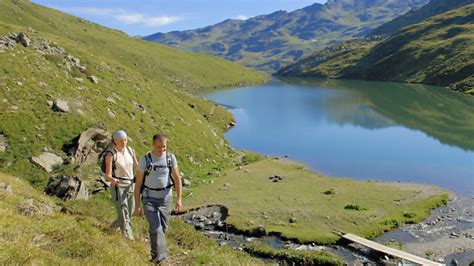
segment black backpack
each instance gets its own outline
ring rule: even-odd
[[[167,150],[166,155],[167,167],[169,171],[168,178],[169,178],[167,187],[161,188],[152,188],[145,185],[146,179],[146,177],[150,174],[153,169],[154,166],[152,162],[151,152],[147,152],[145,155],[146,165],[145,171],[143,175],[143,178],[141,186],[141,192],[142,194],[144,189],[155,191],[162,191],[170,188],[174,186],[174,180],[172,177],[172,154],[170,154]]]

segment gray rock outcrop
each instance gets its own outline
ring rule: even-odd
[[[110,143],[110,137],[108,133],[104,130],[99,128],[89,128],[81,133],[79,137],[72,141],[72,144],[68,153],[72,155],[74,163],[78,165],[86,164],[87,165],[91,164],[96,163],[101,152],[107,148]]]
[[[24,46],[25,47],[29,47],[31,43],[31,40],[22,32],[20,32],[16,37],[16,42],[17,42]]]
[[[68,113],[70,111],[69,104],[67,101],[58,99],[53,102],[53,106],[52,107],[54,111]]]
[[[38,156],[34,156],[30,158],[31,162],[41,167],[48,172],[52,172],[54,168],[55,167],[63,164],[64,163],[63,159],[59,156],[53,153],[47,152],[45,152]]]
[[[74,176],[52,176],[48,181],[45,191],[45,193],[49,195],[58,197],[64,200],[88,200],[89,194],[88,189],[85,183],[78,178]]]

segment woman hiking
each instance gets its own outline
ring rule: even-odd
[[[127,146],[128,140],[127,134],[124,131],[120,130],[113,134],[113,145],[104,153],[106,180],[111,183],[111,191],[112,199],[116,207],[118,217],[114,224],[119,227],[124,235],[131,240],[134,240],[131,224],[131,216],[134,209],[134,200],[133,196],[134,190],[134,173],[137,168],[138,164],[135,154],[135,152],[131,147]]]

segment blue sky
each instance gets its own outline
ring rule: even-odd
[[[278,10],[285,10],[290,11],[310,5],[316,2],[323,3],[327,0],[142,0],[138,1],[118,0],[33,0],[33,2],[58,9],[112,28],[120,29],[131,35],[147,35],[158,32],[166,32],[174,30],[181,30],[192,29],[214,24],[229,18],[238,18],[243,19],[254,16],[271,13]]]

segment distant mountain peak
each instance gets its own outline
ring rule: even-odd
[[[428,0],[330,0],[325,4],[315,3],[306,7],[290,12],[280,10],[270,14],[253,17],[246,20],[227,20],[201,29],[150,35],[143,39],[158,42],[181,49],[189,51],[214,55],[249,66],[273,72],[282,66],[291,63],[305,55],[308,55],[316,49],[352,38],[365,36],[375,28],[412,9],[428,2]]]

